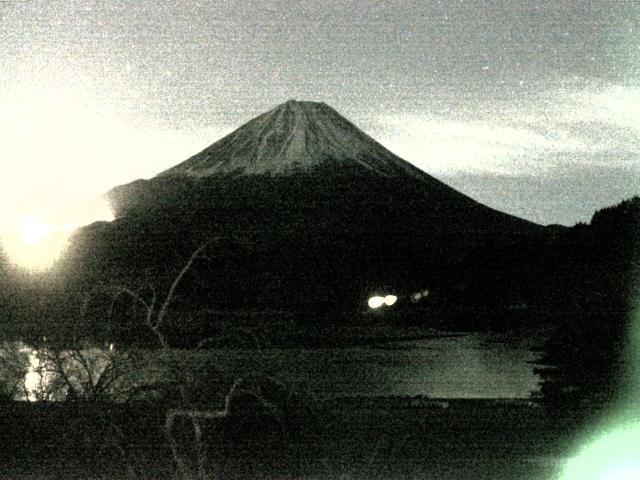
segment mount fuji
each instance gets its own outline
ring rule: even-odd
[[[447,302],[465,292],[465,302],[503,300],[526,273],[528,257],[542,239],[543,227],[482,205],[393,154],[326,104],[290,100],[257,117],[190,158],[152,178],[116,187],[105,195],[114,207],[116,221],[91,225],[78,232],[69,251],[66,270],[82,285],[105,282],[138,285],[150,278],[167,283],[194,249],[214,239],[206,262],[201,262],[184,282],[175,310],[262,311],[312,312],[314,316],[348,316],[361,308],[367,295],[381,290],[403,292],[427,286],[441,292],[439,301]]]
[[[413,203],[427,200],[430,204],[421,205],[421,209],[440,209],[447,217],[452,209],[464,215],[465,230],[472,226],[467,223],[471,217],[482,218],[483,230],[491,225],[499,229],[529,230],[536,227],[532,223],[491,209],[474,201],[395,155],[324,103],[289,100],[250,121],[197,154],[149,180],[141,180],[115,188],[107,194],[119,217],[132,209],[150,211],[161,207],[176,208],[185,202],[192,204],[188,190],[199,189],[205,185],[224,181],[232,183],[259,179],[265,184],[258,189],[268,195],[270,181],[290,183],[291,188],[307,179],[314,178],[316,185],[308,185],[321,197],[329,196],[335,188],[349,184],[352,190],[359,191],[364,205],[386,203],[401,208],[406,202]],[[231,197],[224,199],[214,191],[207,192],[219,201],[240,204],[246,193],[238,188]],[[302,204],[314,203],[317,199],[308,195],[297,199]],[[398,187],[395,193],[386,191],[385,184]],[[281,200],[290,202],[292,198],[289,192]],[[325,189],[325,193],[317,192],[318,182]],[[407,198],[393,198],[404,197],[407,190],[412,192]],[[197,198],[207,204],[208,198]]]
[[[290,100],[259,116],[186,161],[160,174],[162,175],[181,174],[199,177],[223,174],[253,174],[286,175],[323,166],[332,167],[357,166],[382,176],[400,176],[405,175],[417,178],[424,178],[425,174],[389,151],[324,103],[309,102]]]

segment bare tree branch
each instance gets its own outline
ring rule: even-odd
[[[206,248],[211,244],[212,240],[211,240],[204,243],[194,251],[188,260],[176,276],[171,284],[170,288],[156,317],[156,320],[152,328],[155,330],[159,329],[167,313],[174,296],[176,289],[185,275],[190,269],[194,262],[205,248]]]

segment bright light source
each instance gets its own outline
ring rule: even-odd
[[[373,309],[381,308],[383,305],[390,306],[394,305],[397,302],[398,298],[396,295],[389,294],[385,296],[374,296],[369,298],[368,302],[368,306]]]
[[[47,237],[51,231],[51,228],[45,221],[38,217],[33,216],[29,216],[21,219],[17,227],[20,236],[25,243],[32,245],[40,243],[43,239]]]
[[[640,456],[638,452],[638,447],[640,439],[640,424],[631,428],[619,430],[599,438],[567,463],[562,476],[562,480],[628,480],[640,478]]]
[[[378,296],[374,296],[368,299],[368,306],[373,309],[376,309],[380,307],[385,304],[385,297]]]
[[[384,297],[384,301],[385,305],[390,306],[394,305],[398,299],[398,297],[394,295],[387,295]]]
[[[0,238],[2,242],[2,247],[12,262],[29,270],[42,270],[51,266],[65,248],[70,232],[63,232],[53,227],[39,216],[24,216],[12,225],[8,225],[0,231]]]
[[[27,396],[26,400],[32,401],[36,401],[38,390],[42,387],[45,380],[43,377],[41,369],[41,364],[37,354],[37,351],[32,349],[28,349],[29,367],[24,378],[24,385]]]
[[[112,221],[114,217],[113,211],[109,202],[101,197],[76,208],[61,212],[42,214],[42,216],[32,215],[19,215],[1,226],[0,236],[2,247],[8,255],[13,263],[32,271],[40,271],[51,267],[65,249],[73,231],[79,227],[98,221]],[[46,222],[44,218],[51,218]]]
[[[605,480],[638,480],[640,477],[640,466],[638,463],[632,464],[630,463],[626,465],[619,465],[611,469],[607,472],[603,478]]]

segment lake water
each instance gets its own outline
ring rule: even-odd
[[[208,351],[207,356],[212,355],[220,366],[234,376],[245,377],[257,372],[274,376],[287,384],[303,388],[323,397],[354,395],[372,396],[385,395],[427,395],[434,398],[527,398],[537,387],[539,379],[533,370],[537,354],[531,351],[532,342],[527,336],[497,338],[483,333],[418,340],[393,342],[377,347],[355,347],[336,349],[283,349],[249,350],[229,349]]]
[[[184,365],[208,365],[223,372],[225,377],[250,379],[254,376],[270,375],[292,389],[311,393],[322,398],[345,396],[383,396],[388,395],[411,396],[423,395],[435,398],[528,398],[537,388],[539,379],[533,370],[537,355],[531,349],[540,335],[499,336],[484,334],[439,336],[416,340],[393,341],[374,346],[339,348],[240,349],[172,350],[168,353],[174,364],[178,359]],[[41,382],[34,364],[25,378],[27,389]],[[96,359],[108,353],[97,350],[91,353]],[[160,352],[148,351],[151,360]],[[33,351],[29,357],[32,361],[36,358]]]

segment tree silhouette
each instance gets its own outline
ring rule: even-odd
[[[628,346],[633,301],[638,299],[638,280],[640,273],[640,197],[635,197],[619,204],[596,212],[588,226],[578,225],[563,234],[558,243],[565,245],[565,256],[555,270],[547,274],[563,280],[557,283],[560,303],[554,307],[557,325],[555,333],[545,346],[536,371],[541,377],[541,392],[545,403],[554,406],[600,408],[617,400],[623,390],[627,370],[625,351]],[[563,309],[562,298],[566,301]]]

